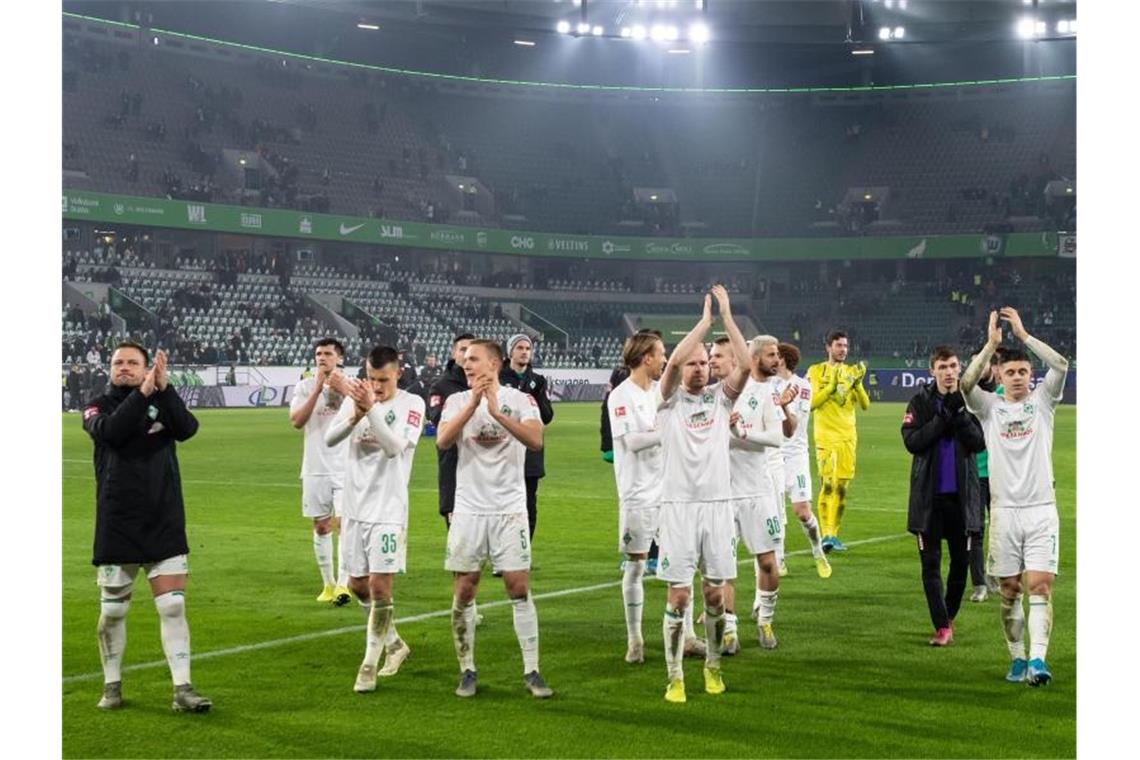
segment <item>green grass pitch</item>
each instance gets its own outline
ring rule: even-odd
[[[520,656],[501,582],[485,574],[480,597],[484,620],[475,641],[481,693],[470,701],[454,697],[457,669],[448,620],[452,581],[443,568],[445,530],[437,513],[434,439],[421,440],[413,473],[407,575],[396,579],[395,598],[399,629],[413,653],[396,678],[382,679],[376,694],[358,696],[351,689],[363,649],[363,612],[354,604],[340,610],[315,603],[320,583],[312,553],[309,523],[299,514],[301,434],[291,429],[285,410],[199,411],[200,432],[179,450],[187,507],[192,573],[188,596],[196,685],[216,705],[209,715],[172,715],[169,682],[149,589],[139,580],[128,622],[127,666],[145,666],[124,673],[125,708],[109,715],[96,709],[101,680],[95,630],[99,609],[91,557],[94,490],[90,449],[79,415],[63,416],[63,753],[65,757],[822,757],[1072,757],[1076,754],[1075,539],[1075,408],[1059,409],[1054,457],[1062,530],[1061,563],[1049,660],[1055,681],[1042,690],[1004,682],[1007,659],[995,601],[963,603],[952,647],[933,650],[914,539],[905,533],[909,459],[898,435],[904,405],[881,403],[860,417],[859,462],[842,531],[852,550],[834,558],[832,579],[817,579],[801,531],[789,524],[790,575],[783,580],[775,622],[781,645],[773,652],[759,650],[746,611],[742,617],[743,651],[723,663],[728,692],[715,698],[704,693],[699,661],[685,661],[689,703],[668,705],[661,630],[664,584],[648,580],[645,621],[647,663],[627,666],[616,540],[616,504],[612,467],[599,458],[597,404],[560,404],[547,436],[547,476],[541,486],[532,584],[540,621],[542,671],[557,694],[551,701],[536,702],[522,689]],[[751,569],[741,566],[742,608],[751,604]]]

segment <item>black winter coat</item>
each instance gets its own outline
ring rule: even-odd
[[[601,409],[600,436],[601,434],[600,450],[604,453],[613,451],[613,441],[608,409],[608,398],[613,389],[627,378],[630,373],[628,368],[622,366],[614,369],[611,374],[608,388],[602,400]]]
[[[534,372],[529,364],[522,376],[518,375],[508,364],[504,364],[500,372],[499,379],[500,385],[515,388],[533,397],[539,409],[541,420],[544,426],[549,425],[554,416],[553,406],[549,397],[547,381],[545,377]],[[525,461],[525,478],[541,478],[545,476],[544,463],[544,449],[535,452],[527,449]]]
[[[939,444],[946,437],[954,437],[957,492],[967,534],[981,534],[983,524],[982,501],[975,454],[985,449],[984,435],[977,419],[965,409],[960,391],[947,395],[941,415],[935,405],[936,385],[931,383],[912,398],[903,419],[901,433],[905,447],[913,455],[907,529],[914,534],[929,532],[929,523],[933,510]]]
[[[146,397],[137,389],[112,386],[107,393],[91,400],[83,411],[83,427],[93,439],[97,507],[93,561],[95,565],[152,563],[189,552],[185,529],[185,518],[179,468],[175,450],[177,441],[186,441],[197,432],[198,423],[172,386]]]
[[[465,372],[453,360],[449,360],[441,377],[433,383],[429,391],[427,414],[430,421],[438,429],[439,422],[445,402],[450,395],[468,390]],[[459,446],[453,446],[445,451],[437,448],[439,503],[439,512],[443,515],[453,512],[456,486],[456,476]]]

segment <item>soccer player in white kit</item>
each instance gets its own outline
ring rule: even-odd
[[[769,388],[757,370],[757,365],[774,368],[778,360],[775,350],[776,340],[768,336],[759,336],[750,343],[749,375],[740,396],[736,399],[730,419],[730,460],[736,546],[743,541],[749,553],[754,557],[756,598],[758,637],[761,647],[771,649],[777,646],[772,624],[779,583],[777,551],[783,540],[782,523],[780,519],[781,502],[772,486],[772,478],[769,468],[769,450],[779,451],[783,440],[783,427]],[[728,339],[720,338],[714,343],[710,358],[710,374],[714,380],[723,381],[738,367]],[[725,604],[725,626],[722,650],[724,654],[735,654],[739,648],[735,607],[735,590],[731,581],[726,581],[724,590]]]
[[[1047,685],[1052,677],[1045,660],[1052,623],[1051,589],[1058,569],[1059,522],[1053,481],[1052,454],[1055,409],[1062,397],[1069,362],[1045,343],[1027,333],[1015,308],[1006,307],[989,315],[988,342],[974,359],[960,381],[967,409],[981,421],[989,457],[991,516],[987,572],[1000,578],[1002,624],[1011,660],[1007,681]],[[999,317],[1008,323],[1015,337],[1049,367],[1044,380],[1030,391],[1033,368],[1029,356],[1022,350],[1005,350],[999,366],[1000,381],[1004,388],[1004,397],[984,391],[976,384],[1002,340]],[[1029,652],[1026,658],[1024,636],[1027,621],[1022,606],[1023,575],[1029,594]]]
[[[656,424],[658,383],[666,362],[665,348],[659,336],[649,333],[638,333],[627,338],[623,351],[623,363],[630,368],[630,375],[610,392],[607,405],[614,445],[614,469],[619,501],[618,545],[626,557],[623,571],[622,593],[627,631],[626,663],[644,663],[644,643],[642,633],[642,618],[644,599],[643,579],[650,545],[656,536],[661,496],[661,436]]]
[[[660,548],[658,578],[670,583],[663,626],[669,684],[664,698],[671,702],[686,702],[682,663],[684,611],[691,601],[693,577],[701,569],[707,646],[704,674],[707,693],[720,694],[726,689],[719,669],[724,626],[723,583],[736,577],[733,504],[730,480],[729,445],[729,422],[733,404],[747,380],[748,347],[732,317],[726,288],[716,284],[705,298],[702,318],[677,346],[666,365],[659,387],[657,426],[661,432],[663,465],[662,502],[658,532]],[[701,341],[713,324],[711,298],[715,297],[739,365],[723,382],[706,387],[708,376],[708,354]]]
[[[793,510],[809,543],[819,577],[825,579],[831,577],[832,569],[822,548],[819,524],[812,510],[812,484],[809,461],[808,428],[811,410],[811,385],[809,381],[794,374],[800,359],[800,352],[794,344],[778,343],[778,351],[780,359],[777,375],[786,386],[793,388],[793,399],[785,410],[794,420],[795,429],[793,435],[784,439],[781,452],[784,464],[784,491],[791,502]],[[781,511],[783,511],[783,496],[781,496]]]
[[[796,421],[793,415],[789,413],[788,407],[795,399],[784,380],[778,376],[778,350],[775,366],[768,362],[761,362],[754,365],[751,376],[761,384],[769,393],[782,427],[784,442],[792,437],[796,429]],[[769,447],[765,451],[772,492],[779,511],[781,526],[786,529],[787,520],[784,508],[784,488],[785,476],[784,461],[781,447]],[[783,578],[788,572],[784,556],[784,547],[783,535],[775,550],[779,576]],[[765,340],[765,345],[779,345],[773,336],[763,336]],[[753,606],[754,618],[760,606],[759,592]],[[758,578],[761,570],[757,564],[756,571]]]
[[[524,685],[536,699],[554,695],[539,672],[539,643],[537,614],[529,589],[531,554],[526,506],[525,453],[543,448],[543,427],[536,401],[524,392],[498,384],[498,375],[503,362],[502,347],[490,340],[473,340],[468,347],[464,367],[469,389],[449,396],[442,411],[437,436],[438,449],[459,446],[454,513],[448,535],[445,568],[454,573],[454,597],[450,623],[462,678],[455,694],[469,698],[477,693],[477,678],[474,660],[475,626],[475,601],[482,563],[489,560],[494,571],[501,574],[513,609],[514,626],[523,656]]]
[[[326,443],[332,447],[348,441],[342,500],[342,553],[353,591],[361,600],[370,600],[365,655],[353,688],[359,693],[375,691],[377,676],[394,676],[411,650],[396,634],[392,588],[394,575],[406,572],[406,544],[408,513],[408,484],[426,407],[422,398],[397,388],[400,373],[399,356],[394,348],[378,346],[371,350],[366,365],[366,380],[347,382],[348,396],[326,434]],[[386,653],[384,668],[377,672],[380,656]]]
[[[322,602],[334,602],[339,606],[350,602],[342,547],[338,549],[339,559],[337,577],[333,573],[333,547],[332,532],[341,533],[338,525],[346,448],[343,443],[334,447],[325,445],[326,431],[340,409],[345,393],[344,378],[338,367],[343,361],[345,347],[335,338],[322,338],[315,345],[316,374],[297,384],[290,405],[290,421],[294,428],[304,430],[304,443],[301,473],[302,487],[302,514],[313,519],[313,547],[324,588],[316,600]]]

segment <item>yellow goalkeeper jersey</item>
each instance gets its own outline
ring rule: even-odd
[[[845,364],[830,366],[826,361],[812,365],[807,372],[807,377],[812,384],[814,431],[816,445],[853,441],[857,440],[855,413],[855,405],[869,406],[869,398],[858,377],[859,367]]]

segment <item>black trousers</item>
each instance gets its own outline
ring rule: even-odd
[[[537,518],[537,491],[540,478],[527,476],[525,479],[529,533],[530,540],[533,540]]]
[[[985,551],[984,534],[985,526],[988,521],[990,509],[990,489],[988,477],[979,479],[984,507],[983,520],[983,531],[972,544],[970,555],[970,574],[972,586],[985,585],[985,573],[984,569]]]
[[[967,537],[961,509],[956,494],[935,496],[929,532],[918,535],[918,545],[921,563],[923,585],[931,619],[935,629],[948,627],[958,613],[966,586],[971,541]],[[941,574],[942,544],[943,539],[947,544],[950,556],[950,565],[944,593]]]

